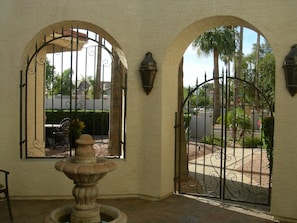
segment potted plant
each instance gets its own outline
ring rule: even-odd
[[[69,129],[70,147],[73,148],[77,148],[76,139],[78,139],[82,133],[85,127],[85,123],[77,118],[73,118],[75,119],[71,119]]]

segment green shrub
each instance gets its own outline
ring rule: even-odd
[[[272,170],[273,164],[273,149],[274,131],[274,117],[267,117],[262,119],[262,126],[263,144],[263,149],[264,147],[267,151],[267,156],[269,163],[270,170]]]
[[[252,137],[248,136],[250,137],[243,137],[245,138],[241,141],[241,145],[246,148],[255,148],[259,146],[261,146],[262,142],[260,137]]]
[[[184,119],[184,124],[186,139],[187,141],[191,136],[191,132],[189,127],[191,119],[191,114],[186,113],[185,112],[183,117]]]
[[[237,137],[237,133],[238,129],[241,129],[243,131],[249,131],[251,128],[251,119],[246,115],[244,110],[241,108],[237,108],[229,111],[228,112],[223,121],[227,126],[228,127],[232,129],[232,136],[235,140]],[[222,116],[220,116],[216,121],[216,123],[222,123]]]
[[[220,137],[212,136],[214,135],[209,135],[207,136],[206,136],[201,139],[201,143],[203,143],[213,145],[220,146],[224,146],[224,140],[223,142],[221,141],[225,139],[221,139]]]
[[[190,123],[191,119],[191,114],[189,114],[185,113],[184,115],[184,119],[185,129],[189,128]]]

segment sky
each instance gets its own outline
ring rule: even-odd
[[[97,71],[96,62],[97,48],[97,44],[90,39],[76,55],[75,51],[72,55],[73,59],[72,70],[74,70],[73,81],[75,80],[76,71],[79,79],[90,77],[94,78]],[[47,58],[52,65],[54,60],[55,71],[61,74],[65,70],[71,67],[71,56],[70,52],[63,52],[63,57],[61,53],[53,53],[55,54],[49,53],[47,54]],[[103,68],[101,70],[101,74],[105,73],[103,79],[105,81],[110,81],[111,77],[111,65],[112,61],[111,57],[107,51],[103,49],[102,52],[102,64]],[[107,49],[111,50],[111,45],[106,40],[104,43]],[[89,35],[92,35],[92,32],[89,32]]]
[[[211,53],[209,56],[201,55],[198,57],[195,49],[193,49],[191,43],[186,50],[184,54],[184,64],[183,68],[184,74],[184,86],[195,86],[197,77],[198,77],[198,83],[204,82],[204,77],[206,72],[207,79],[212,78],[213,66],[213,56]],[[243,35],[243,52],[245,56],[251,53],[253,44],[255,44],[257,40],[257,33],[252,30],[244,28]],[[219,70],[225,69],[223,62],[219,62]],[[261,36],[260,42],[262,43],[265,39]]]
[[[195,49],[193,49],[191,43],[186,50],[184,54],[184,86],[195,86],[197,77],[198,77],[198,83],[202,83],[204,80],[204,76],[206,73],[208,79],[212,78],[213,66],[213,56],[211,53],[209,56],[201,55],[198,57]],[[85,61],[86,55],[91,56],[87,60],[87,67],[84,62],[78,64],[78,77],[91,76],[93,77],[96,72],[96,67],[94,63],[94,55],[88,53],[86,54],[86,49],[90,49],[90,52],[94,52],[90,46],[94,45],[93,41],[89,41],[80,52],[78,62]],[[245,55],[251,53],[252,47],[257,41],[257,34],[252,30],[244,28],[243,39],[243,51]],[[55,60],[55,67],[57,72],[62,73],[64,69],[70,68],[70,60],[65,58],[69,58],[70,53],[65,53],[63,62],[63,66],[61,66],[61,54],[57,53],[58,54],[54,54]],[[107,61],[105,69],[105,74],[104,81],[110,81],[110,61],[110,57],[107,53],[103,51],[103,55],[104,61]],[[51,63],[53,60],[53,54],[46,55]],[[221,71],[224,66],[224,62],[219,62],[219,70]],[[74,63],[72,68],[76,69],[75,68],[76,63]],[[265,40],[261,37],[261,43]],[[108,45],[107,47],[112,47]],[[75,53],[74,58],[75,60]],[[232,76],[232,70],[231,73]]]

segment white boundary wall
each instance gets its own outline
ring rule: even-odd
[[[78,98],[76,99],[71,99],[71,104],[70,101],[70,97],[66,95],[60,96],[62,95],[56,95],[58,96],[50,97],[45,99],[45,109],[58,109],[56,110],[64,109],[62,110],[70,109],[70,103],[72,108],[73,109],[78,108],[76,109],[96,110],[104,110],[109,111],[110,109],[110,96],[106,96],[105,95],[103,99],[87,99],[83,96],[78,96]]]

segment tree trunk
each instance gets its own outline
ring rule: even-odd
[[[177,118],[178,126],[176,129],[176,147],[177,145],[176,152],[176,167],[176,171],[175,175],[180,181],[184,181],[187,180],[188,176],[188,161],[186,147],[186,139],[184,122],[183,107],[183,102],[184,98],[183,93],[183,57],[182,59],[179,66],[178,77],[178,107]]]
[[[254,83],[256,87],[258,84],[259,70],[260,52],[260,35],[261,34],[257,33],[257,39],[256,52],[256,56],[255,73],[255,78]],[[258,112],[260,108],[259,107],[259,100],[258,91],[259,90],[255,89],[255,106]]]
[[[243,39],[243,28],[241,25],[240,30],[240,39],[239,41],[240,43],[238,57],[238,62],[236,67],[237,67],[235,74],[235,78],[240,78],[241,76],[242,58]],[[234,106],[237,107],[239,102],[239,92],[240,84],[239,80],[235,80],[234,98]]]
[[[230,81],[228,81],[227,92],[227,99],[226,97],[227,103],[227,107],[226,112],[229,111],[230,107],[230,101],[231,95],[230,88],[231,90],[230,85],[231,87]],[[229,78],[231,74],[231,65],[230,58],[228,58],[227,69],[227,70],[226,74]]]
[[[218,62],[219,58],[218,49],[216,48],[214,48],[214,71],[213,75],[214,81],[214,114],[213,112],[214,124],[220,115],[220,92],[219,75],[219,66]]]
[[[100,98],[101,88],[101,77],[102,55],[102,45],[101,47],[102,42],[102,38],[103,37],[99,36],[99,42],[97,50],[97,60],[96,75],[95,80],[94,95],[94,99],[98,99]]]

